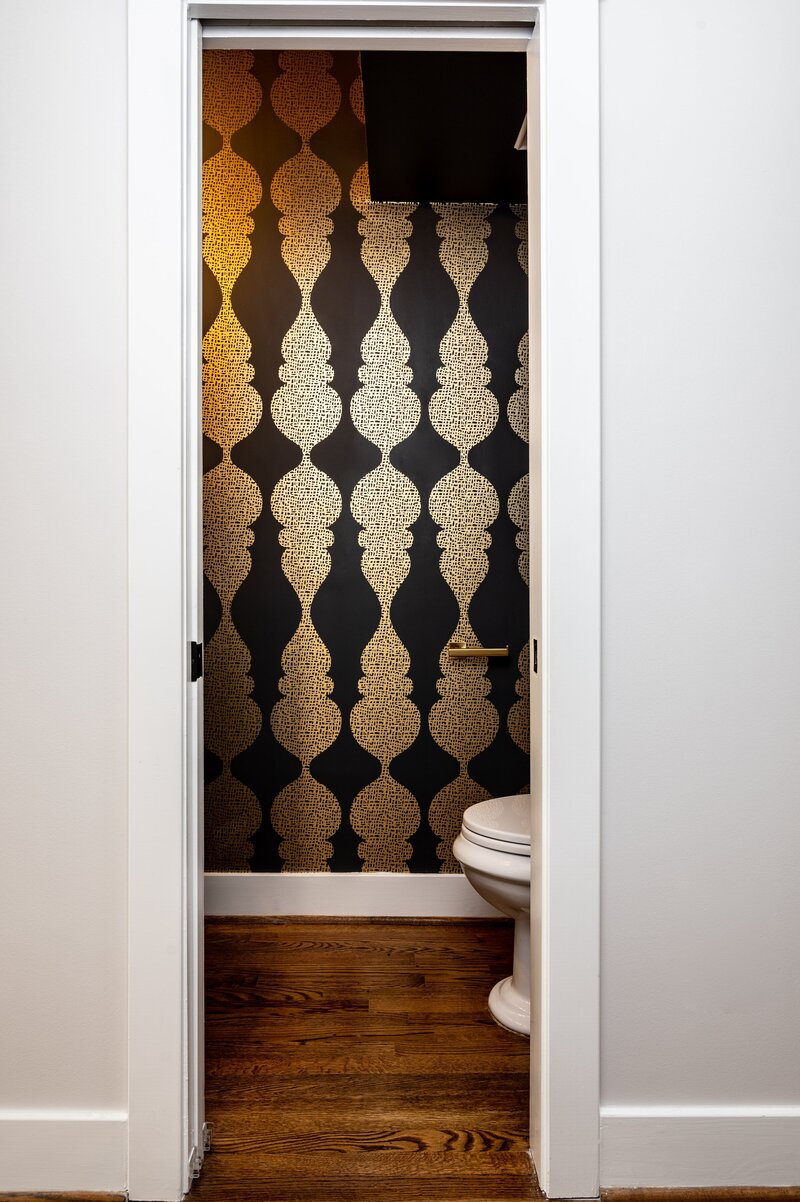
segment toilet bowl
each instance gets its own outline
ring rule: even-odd
[[[512,974],[496,983],[490,993],[488,1003],[492,1015],[501,1025],[521,1034],[530,1035],[530,795],[518,795],[508,797],[489,799],[469,807],[463,815],[462,828],[453,845],[453,852],[470,884],[487,901],[515,921],[513,965]]]

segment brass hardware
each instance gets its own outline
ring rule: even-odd
[[[508,646],[502,647],[467,647],[463,641],[450,642],[448,649],[449,657],[453,659],[472,657],[507,657],[510,652]]]

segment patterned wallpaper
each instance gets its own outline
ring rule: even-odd
[[[209,871],[459,871],[450,849],[465,807],[483,798],[524,789],[528,779],[527,260],[525,208],[487,204],[371,203],[357,53],[209,51],[204,54],[203,285],[206,853]],[[511,647],[509,659],[449,660],[445,648],[451,640]]]

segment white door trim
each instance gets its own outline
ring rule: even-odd
[[[197,402],[185,356],[186,230],[189,203],[184,176],[189,88],[189,17],[226,20],[347,20],[363,25],[381,18],[399,23],[440,20],[466,25],[498,20],[525,25],[538,11],[530,4],[394,3],[366,0],[271,4],[266,0],[185,4],[185,0],[129,0],[129,899],[129,1197],[140,1202],[177,1202],[185,1190],[186,1074],[187,823],[186,694],[188,626],[185,587],[186,413]],[[541,9],[545,51],[542,66],[543,467],[542,792],[541,1080],[537,1087],[541,1125],[536,1154],[541,1184],[551,1198],[597,1195],[598,1121],[600,493],[598,0],[547,0]],[[448,48],[448,28],[442,27],[440,49]],[[486,49],[497,48],[494,33],[487,33]]]
[[[201,290],[202,266],[202,90],[202,30],[200,21],[191,18],[187,23],[184,123],[184,325],[185,465],[184,469],[185,641],[203,642],[203,542],[201,497],[203,472],[201,354],[202,331]],[[187,1003],[183,1013],[186,1063],[184,1073],[185,1102],[184,1145],[189,1154],[183,1157],[186,1190],[190,1184],[190,1161],[198,1169],[204,1157],[205,1059],[204,1016],[204,818],[202,808],[204,749],[203,724],[203,676],[195,682],[184,679],[187,725],[185,775],[186,809],[184,827],[186,875],[183,892],[185,909],[184,977]]]
[[[398,0],[268,0],[188,0],[187,15],[204,21],[253,22],[262,25],[303,21],[360,24],[370,24],[376,21],[401,23],[413,26],[432,21],[449,24],[481,24],[489,26],[531,23],[536,15],[538,5],[535,0],[444,0]]]
[[[436,27],[414,29],[401,26],[327,26],[308,27],[267,25],[257,28],[238,25],[209,27],[203,34],[203,47],[210,49],[262,48],[279,49],[301,49],[312,45],[316,49],[386,49],[390,46],[392,50],[442,50],[442,28]],[[486,51],[525,52],[531,37],[531,26],[473,27],[458,24],[447,30],[447,47],[453,51]]]
[[[541,10],[542,384],[542,714],[540,1130],[532,1123],[533,1152],[543,1190],[552,1198],[595,1197],[599,1192],[599,970],[600,776],[600,234],[599,189],[599,0],[547,0]]]
[[[187,1053],[188,998],[186,994],[188,819],[186,683],[188,679],[185,568],[187,553],[184,520],[186,454],[184,320],[186,278],[184,244],[186,203],[184,169],[189,24],[180,1],[132,0],[128,7],[128,278],[128,294],[129,716],[128,1190],[130,1198],[178,1202],[186,1189]]]

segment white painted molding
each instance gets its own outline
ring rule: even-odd
[[[441,52],[442,32],[440,27],[418,30],[392,26],[321,26],[317,27],[213,25],[203,28],[203,46],[207,49],[257,49],[261,48],[304,49],[312,36],[315,49],[342,50],[385,49],[389,43],[392,50],[424,51],[428,50]],[[448,29],[448,51],[470,51],[525,52],[533,35],[533,25],[490,28],[479,26],[454,26]]]
[[[184,1083],[187,1071],[185,1026],[189,1008],[186,985],[187,925],[187,749],[188,640],[197,636],[186,627],[184,356],[185,263],[184,116],[189,97],[187,41],[190,32],[181,0],[128,0],[128,614],[129,924],[128,947],[128,1191],[135,1202],[179,1202],[185,1192],[188,1136]]]
[[[242,915],[259,916],[446,917],[500,917],[499,912],[483,900],[461,874],[353,873],[309,873],[206,873],[205,878],[205,911],[207,915],[228,916]]]
[[[256,21],[279,23],[301,21],[335,21],[339,23],[380,21],[410,23],[436,22],[439,26],[462,22],[490,25],[526,23],[535,19],[539,7],[534,3],[500,3],[494,0],[487,3],[483,0],[435,0],[431,3],[417,0],[402,0],[398,3],[381,0],[277,0],[196,0],[188,5],[188,18],[242,22]]]
[[[800,1107],[749,1106],[691,1107],[602,1107],[600,1127],[600,1181],[602,1188],[770,1187],[800,1185]]]
[[[541,879],[540,1098],[533,1103],[532,1139],[540,1185],[547,1198],[591,1198],[598,1193],[600,906],[601,554],[600,307],[599,0],[548,0],[540,9],[541,199],[542,342],[541,511],[542,621],[538,679],[541,692],[541,875]],[[532,896],[532,931],[536,931],[536,897]],[[536,1134],[537,1110],[540,1117],[540,1138]]]
[[[126,1185],[126,1158],[127,1116],[123,1111],[71,1110],[1,1109],[0,1114],[0,1190],[11,1192],[124,1192]]]

